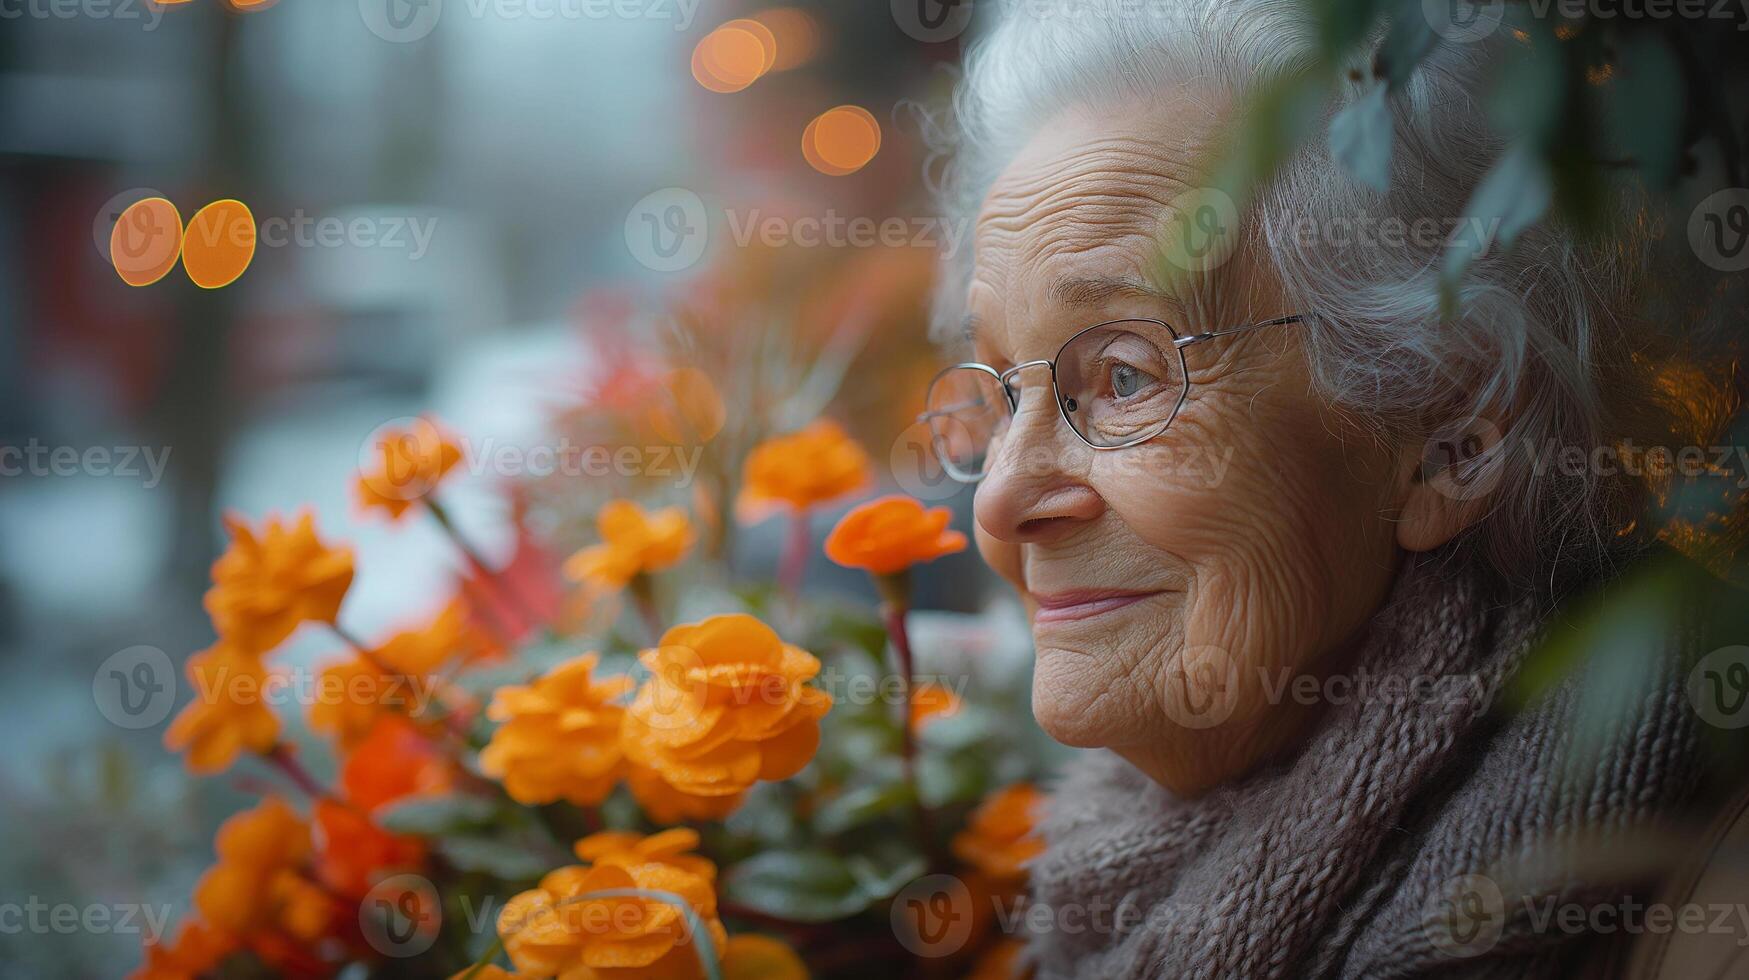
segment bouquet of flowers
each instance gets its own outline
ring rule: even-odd
[[[464,450],[435,419],[385,432],[355,485],[359,505],[390,520],[431,519],[450,536],[471,572],[456,596],[428,619],[382,638],[358,636],[342,624],[355,556],[319,535],[313,515],[226,520],[231,544],[214,565],[205,604],[219,639],[185,665],[195,696],[168,728],[164,742],[198,775],[246,764],[265,769],[259,804],[226,820],[176,934],[148,944],[137,978],[220,976],[330,977],[345,968],[380,976],[631,978],[1013,974],[1014,944],[997,937],[995,917],[1021,900],[1040,794],[1031,786],[1046,760],[1024,706],[1024,682],[969,686],[920,674],[913,657],[910,569],[966,547],[946,510],[894,494],[852,508],[821,543],[832,562],[868,572],[881,598],[878,608],[805,593],[799,573],[812,548],[807,513],[866,493],[872,482],[866,451],[828,419],[758,441],[720,488],[747,519],[787,510],[793,525],[776,581],[740,581],[701,542],[698,513],[710,503],[656,507],[623,497],[599,505],[590,540],[546,580],[544,564],[515,558],[493,567],[461,532],[440,498]],[[320,672],[305,720],[333,751],[332,779],[317,778],[263,694],[276,682],[273,654],[296,630],[324,630],[345,654]],[[712,416],[683,398],[671,421]]]

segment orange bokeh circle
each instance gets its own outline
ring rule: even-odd
[[[109,251],[112,264],[122,280],[130,286],[145,286],[161,280],[176,264],[183,246],[183,234],[180,216],[174,204],[162,197],[151,197],[132,203],[120,214],[111,232]]]
[[[246,205],[234,198],[211,202],[197,211],[189,221],[183,239],[183,266],[189,277],[198,287],[216,289],[232,283],[246,271],[255,253],[257,234],[252,213]]]
[[[844,176],[861,169],[877,154],[881,144],[881,130],[873,115],[859,106],[843,105],[826,111],[813,119],[805,128],[802,140],[802,151],[807,162],[818,171],[833,176]]]
[[[692,73],[700,85],[713,92],[728,93],[744,89],[770,70],[777,57],[777,41],[771,30],[756,20],[738,19],[723,24],[701,39],[695,47],[692,58]]]

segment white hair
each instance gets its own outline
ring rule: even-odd
[[[1297,330],[1322,397],[1381,437],[1416,440],[1474,418],[1492,418],[1504,438],[1476,464],[1499,468],[1490,511],[1466,538],[1513,578],[1576,559],[1600,559],[1615,538],[1632,495],[1626,481],[1549,465],[1548,448],[1609,446],[1627,417],[1644,412],[1633,400],[1640,383],[1618,380],[1633,359],[1625,313],[1634,307],[1636,274],[1643,266],[1646,220],[1618,222],[1631,231],[1603,246],[1583,247],[1554,220],[1533,226],[1508,250],[1494,249],[1472,262],[1451,320],[1441,320],[1439,280],[1446,231],[1463,215],[1472,190],[1505,148],[1480,102],[1511,33],[1502,29],[1485,42],[1440,44],[1391,98],[1394,144],[1388,191],[1381,193],[1354,180],[1333,160],[1321,134],[1339,105],[1324,106],[1308,140],[1250,200],[1244,246],[1280,278],[1292,307],[1310,321]],[[1008,0],[999,18],[970,44],[951,116],[933,137],[949,161],[940,189],[952,227],[968,228],[993,180],[1043,123],[1077,105],[1145,104],[1171,85],[1190,83],[1243,98],[1314,63],[1316,39],[1306,3],[1293,0]],[[1389,218],[1396,227],[1441,227],[1434,240],[1355,249],[1294,240],[1293,228],[1324,228],[1362,214]],[[955,248],[936,307],[937,337],[959,328],[973,249],[967,240]],[[1338,103],[1357,97],[1373,82],[1356,72]],[[1616,197],[1617,217],[1637,212],[1633,200]]]

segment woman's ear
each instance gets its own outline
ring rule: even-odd
[[[1507,448],[1500,429],[1489,417],[1478,417],[1440,431],[1418,447],[1406,446],[1400,459],[1399,482],[1401,504],[1396,530],[1398,544],[1406,550],[1418,552],[1436,549],[1487,514],[1501,479]]]

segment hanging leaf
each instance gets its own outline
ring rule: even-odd
[[[1331,121],[1328,133],[1328,143],[1332,157],[1355,180],[1382,193],[1388,190],[1393,134],[1387,87],[1381,84],[1345,107]]]
[[[1402,0],[1391,20],[1390,28],[1375,55],[1372,69],[1374,78],[1387,82],[1392,93],[1400,90],[1416,68],[1437,46],[1439,39],[1423,10],[1421,0]]]
[[[1604,118],[1613,146],[1635,161],[1645,182],[1653,188],[1666,188],[1676,179],[1686,112],[1681,67],[1662,34],[1643,31],[1622,44],[1617,72],[1607,96]]]
[[[1522,232],[1547,213],[1553,194],[1553,185],[1546,162],[1530,145],[1520,143],[1507,150],[1475,189],[1465,210],[1465,219],[1447,242],[1441,276],[1441,314],[1448,318],[1456,313],[1456,298],[1464,276],[1474,260],[1495,248],[1508,248]]]
[[[384,829],[394,833],[433,836],[456,833],[489,823],[497,812],[497,803],[481,796],[447,795],[414,797],[398,801],[374,812],[373,819]]]
[[[478,837],[449,837],[440,842],[438,849],[449,862],[460,870],[488,873],[506,881],[525,881],[535,879],[550,868],[535,849],[512,840]]]

